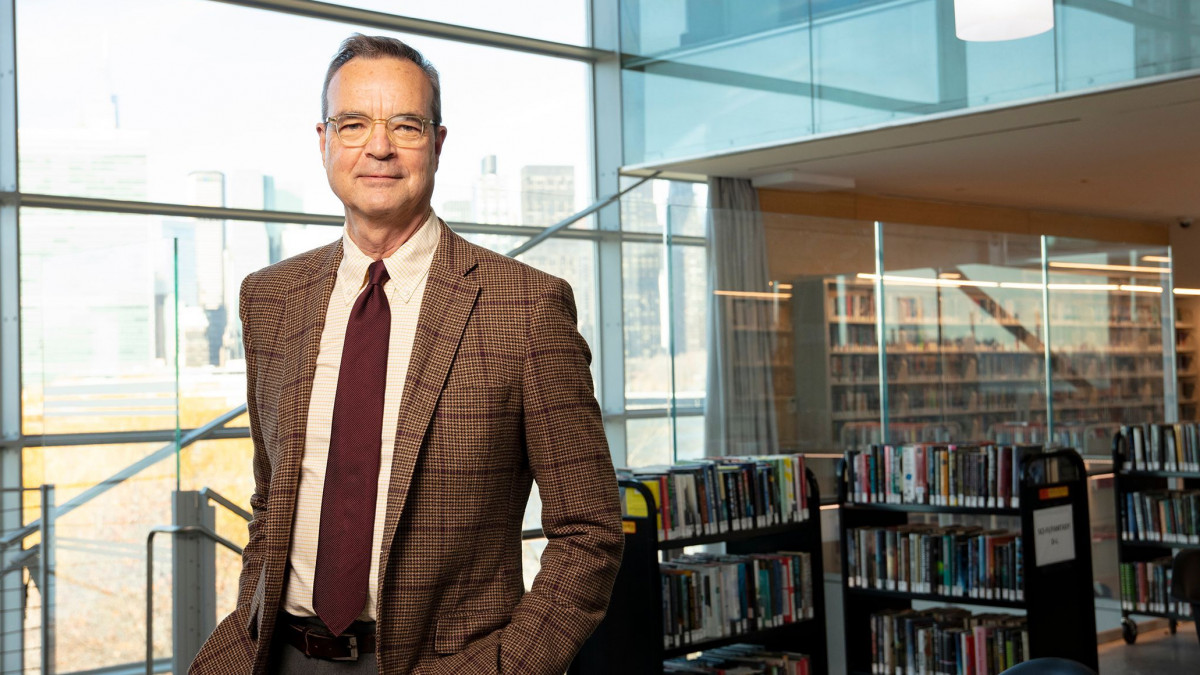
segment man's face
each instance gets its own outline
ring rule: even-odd
[[[434,185],[434,178],[446,132],[444,127],[426,128],[424,139],[417,147],[400,148],[391,144],[383,124],[375,124],[366,146],[346,147],[337,136],[332,124],[317,124],[321,151],[330,187],[346,207],[348,218],[403,221],[422,216],[428,210]],[[386,57],[375,59],[355,58],[341,67],[331,79],[327,94],[329,117],[335,117],[347,113],[359,113],[373,119],[386,119],[399,114],[432,118],[432,84],[422,70],[410,61]]]

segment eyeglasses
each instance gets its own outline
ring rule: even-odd
[[[358,114],[344,114],[337,117],[330,117],[325,124],[332,124],[339,139],[346,147],[360,147],[366,145],[376,123],[383,123],[390,142],[395,146],[403,148],[417,147],[422,144],[425,138],[425,129],[427,125],[432,128],[434,120],[410,115],[397,115],[387,119],[374,119]]]

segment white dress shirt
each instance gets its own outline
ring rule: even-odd
[[[368,266],[374,261],[358,248],[344,228],[343,233],[343,256],[328,306],[312,387],[289,557],[289,577],[284,607],[288,613],[298,616],[316,616],[312,602],[323,491],[335,398],[348,319],[355,300],[366,286]],[[389,277],[384,287],[391,313],[379,472],[367,602],[358,619],[374,621],[378,591],[378,567],[399,411],[424,290],[432,259],[440,238],[442,224],[431,211],[425,222],[401,247],[384,261]]]

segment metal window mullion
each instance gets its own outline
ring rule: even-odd
[[[605,420],[606,433],[614,463],[619,467],[627,464],[625,389],[625,355],[623,301],[622,250],[625,234],[621,230],[621,204],[619,200],[597,211],[596,228],[602,236],[597,245],[597,288],[600,326],[597,349],[600,361],[600,401]],[[592,131],[590,157],[593,169],[593,200],[597,195],[618,193],[620,189],[620,168],[622,164],[621,71],[617,58],[595,61],[591,70],[590,112]],[[619,9],[617,0],[593,0],[590,7],[592,44],[615,51],[619,42]]]
[[[0,535],[21,528],[23,519],[22,480],[20,343],[19,300],[19,244],[18,201],[11,196],[18,194],[16,30],[16,0],[0,0],[0,74],[0,192],[7,193],[0,197],[0,438],[7,442],[0,448],[0,511]],[[0,575],[0,672],[23,672],[25,665],[25,595],[21,572]],[[11,560],[22,553],[21,546],[0,547],[0,569],[6,568]]]
[[[885,268],[883,223],[875,220],[874,225],[875,260],[876,323],[878,354],[878,371],[880,418],[880,442],[886,444],[891,442],[888,436],[889,411],[888,405],[887,361],[886,320],[884,286],[884,273]]]
[[[1163,286],[1161,331],[1164,359],[1164,423],[1177,423],[1180,418],[1180,408],[1178,384],[1177,329],[1177,319],[1174,294],[1174,272],[1173,247],[1167,246],[1168,265]]]
[[[514,51],[591,63],[612,55],[608,52],[590,47],[570,44],[404,16],[354,7],[310,0],[210,0],[226,4],[348,24],[358,27],[367,27]]]
[[[49,675],[56,671],[56,576],[55,491],[54,486],[43,484],[40,488],[40,506],[42,513],[40,525],[40,550],[38,572],[38,586],[40,597],[40,658],[41,674]]]
[[[1044,333],[1043,339],[1044,351],[1044,391],[1046,411],[1046,446],[1054,446],[1053,386],[1052,335],[1050,316],[1048,238],[1045,234],[1040,237],[1041,246],[1042,280],[1042,322]]]

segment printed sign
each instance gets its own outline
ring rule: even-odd
[[[1035,560],[1038,567],[1075,559],[1072,505],[1059,506],[1034,510],[1033,517]]]

